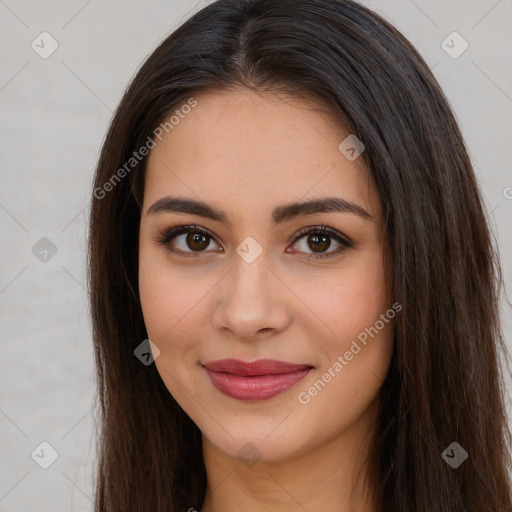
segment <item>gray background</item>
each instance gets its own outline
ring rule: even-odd
[[[86,229],[93,169],[113,110],[137,67],[165,36],[207,2],[200,0],[153,0],[149,1],[79,0],[66,1],[0,0],[0,96],[1,120],[0,155],[1,167],[0,202],[1,255],[0,276],[0,512],[72,510],[92,511],[92,466],[94,459],[94,424],[91,409],[95,388],[93,358],[85,283]],[[512,105],[511,38],[512,0],[446,1],[406,0],[364,1],[400,29],[421,52],[446,92],[460,123],[485,196],[491,226],[499,244],[506,284],[510,290],[512,241],[510,234],[512,179],[509,165]],[[455,59],[442,48],[442,43],[454,30],[460,33],[470,47]],[[51,41],[37,36],[46,30],[58,43],[58,49],[45,60],[30,46],[34,40],[40,52],[49,50]],[[503,306],[503,320],[506,337],[510,347],[512,324],[509,307]],[[40,463],[51,462],[49,449],[38,446],[45,440],[58,452],[58,458],[44,470],[30,456]],[[461,51],[462,41],[449,37],[444,46],[453,54]],[[35,248],[48,247],[48,241],[38,242],[47,236],[57,253],[38,254]]]

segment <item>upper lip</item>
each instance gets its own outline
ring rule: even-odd
[[[267,359],[262,359],[250,362],[246,362],[234,359],[224,359],[209,362],[202,365],[212,371],[229,373],[234,375],[243,376],[272,375],[291,373],[304,369],[313,368],[313,365],[303,364],[294,364],[282,361]]]

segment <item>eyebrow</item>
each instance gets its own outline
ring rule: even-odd
[[[373,216],[360,206],[356,204],[337,197],[327,197],[324,198],[286,204],[275,207],[272,212],[272,217],[274,224],[281,223],[300,216],[322,213],[328,213],[332,212],[353,214],[360,217],[365,220],[374,220]],[[148,215],[152,215],[163,212],[192,214],[218,221],[231,226],[228,216],[225,212],[210,205],[202,201],[188,198],[167,196],[160,199],[153,204],[146,212]]]

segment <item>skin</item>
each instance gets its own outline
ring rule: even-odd
[[[152,148],[148,162],[140,230],[139,271],[140,297],[148,336],[161,352],[154,362],[168,390],[201,430],[208,484],[202,512],[259,511],[377,511],[363,485],[368,444],[375,429],[379,406],[378,393],[388,370],[392,351],[393,321],[389,321],[346,365],[306,405],[298,400],[299,393],[307,391],[350,348],[353,341],[392,306],[384,270],[382,212],[378,195],[360,158],[350,162],[338,148],[341,130],[325,112],[304,100],[285,99],[238,89],[195,95],[198,105]],[[310,374],[288,391],[267,400],[244,402],[224,395],[212,385],[201,363],[224,358],[234,358],[249,361],[266,358],[315,366]],[[273,225],[271,209],[282,204],[327,196],[343,198],[362,207],[373,217],[367,220],[348,212],[313,213]],[[231,225],[189,213],[161,212],[148,215],[148,210],[157,200],[170,195],[202,200],[226,212]],[[316,252],[312,234],[294,241],[298,229],[325,224],[350,240],[354,245],[327,259],[307,259],[312,255],[334,252],[341,246],[333,237]],[[173,254],[157,241],[166,228],[193,223],[212,232],[204,244],[187,243],[187,233],[175,236],[168,245],[194,256]],[[263,253],[249,264],[235,250],[249,236],[256,240]],[[236,454],[244,447],[257,463],[250,465]]]

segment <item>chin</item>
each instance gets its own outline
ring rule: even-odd
[[[244,436],[236,437],[232,438],[228,435],[221,439],[209,438],[209,442],[215,446],[216,450],[222,452],[226,455],[237,459],[243,464],[248,467],[254,466],[257,462],[274,463],[283,462],[292,459],[300,454],[304,446],[305,439],[296,440],[287,433],[281,435],[271,439],[263,436],[252,436],[246,432]]]

